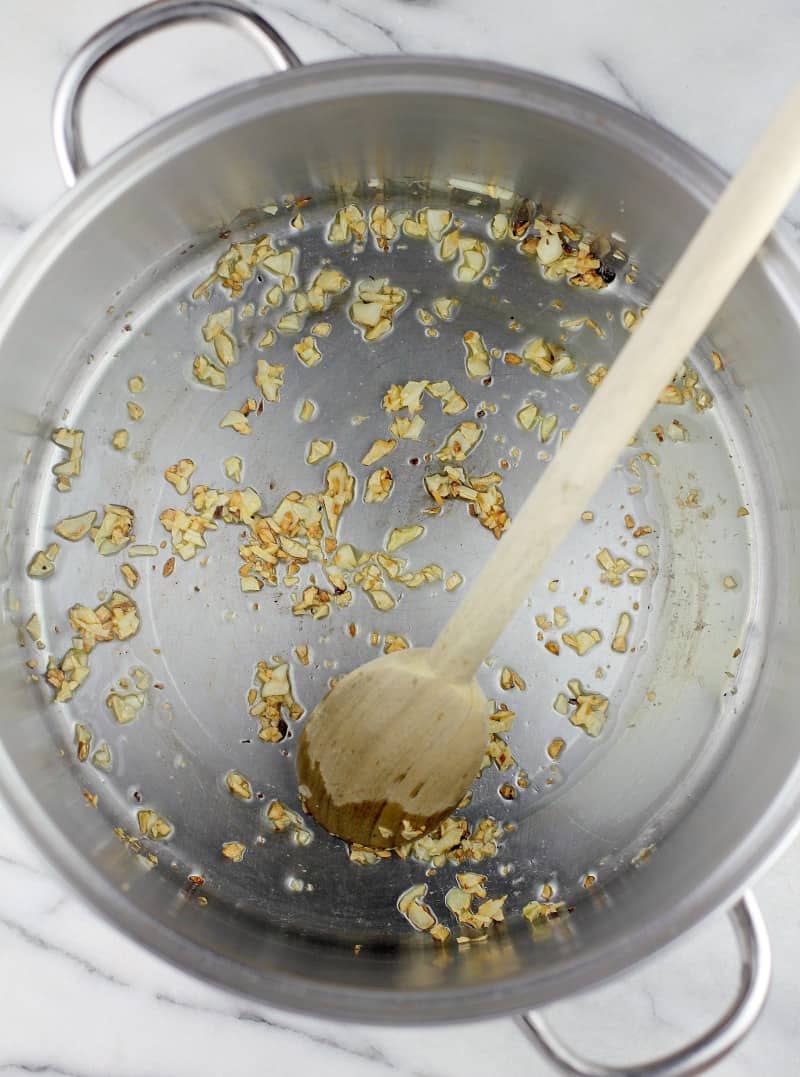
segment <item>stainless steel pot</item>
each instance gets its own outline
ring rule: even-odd
[[[259,831],[253,808],[225,800],[217,779],[230,765],[254,771],[269,794],[292,797],[292,767],[280,756],[255,756],[240,723],[226,721],[254,659],[295,641],[279,598],[261,644],[223,573],[208,581],[189,568],[178,592],[159,571],[148,574],[141,603],[149,624],[134,642],[98,660],[88,687],[65,708],[51,705],[31,641],[21,653],[17,635],[33,607],[41,611],[44,650],[63,651],[63,616],[71,602],[121,586],[114,563],[67,549],[51,580],[31,580],[24,569],[62,515],[136,497],[138,541],[157,541],[162,468],[189,448],[209,468],[234,449],[183,374],[209,307],[179,306],[234,235],[246,235],[249,222],[291,237],[287,214],[266,225],[260,207],[288,192],[310,197],[308,238],[313,258],[331,254],[312,228],[353,192],[417,207],[446,201],[473,225],[497,206],[497,191],[517,192],[588,226],[642,268],[594,297],[561,289],[497,260],[504,286],[525,317],[544,319],[556,293],[568,314],[610,318],[588,353],[611,361],[623,338],[619,313],[647,302],[722,187],[717,167],[657,126],[583,91],[520,71],[441,58],[362,59],[301,68],[289,47],[256,14],[234,3],[163,0],[116,21],[88,43],[67,69],[55,106],[55,144],[70,191],[30,233],[0,292],[3,580],[2,687],[6,698],[0,764],[4,792],[36,842],[97,909],[152,950],[212,981],[283,1006],[363,1021],[443,1021],[515,1012],[555,1063],[582,1074],[616,1072],[578,1059],[552,1037],[538,1009],[632,967],[718,908],[729,907],[742,950],[742,986],[733,1008],[701,1041],[636,1073],[693,1073],[728,1051],[755,1020],[767,992],[770,956],[761,919],[744,886],[788,838],[800,805],[800,731],[794,718],[800,495],[794,443],[794,400],[800,398],[800,259],[780,228],[737,288],[697,352],[708,379],[711,345],[727,360],[715,382],[714,421],[698,429],[677,471],[667,461],[651,479],[646,509],[659,523],[661,572],[648,581],[636,658],[610,669],[608,692],[618,717],[596,743],[571,728],[563,767],[536,763],[556,726],[548,704],[561,671],[536,665],[528,610],[504,652],[530,679],[531,714],[511,743],[532,769],[532,793],[501,814],[494,788],[476,795],[475,805],[511,822],[496,867],[482,868],[520,904],[550,877],[576,909],[570,919],[533,932],[517,913],[486,944],[437,953],[395,914],[393,897],[422,871],[405,860],[360,871],[321,836],[306,850],[268,840],[234,880],[212,858],[225,827]],[[279,74],[215,95],[162,122],[90,170],[83,155],[77,118],[82,90],[96,67],[117,48],[165,23],[200,16],[236,25],[260,41]],[[453,339],[396,329],[377,362],[354,338],[332,346],[314,389],[343,453],[369,441],[350,420],[392,381],[413,376],[408,357],[441,375],[449,345],[469,326],[462,321]],[[147,662],[171,691],[169,711],[154,701],[148,722],[118,730],[103,713],[102,696],[124,667]],[[51,429],[65,422],[93,426],[84,473],[66,499],[53,491]],[[309,485],[293,417],[263,451],[254,484]],[[127,379],[140,369],[152,391],[137,453],[114,456],[107,439],[121,421]],[[411,596],[388,626],[424,643],[456,598]],[[111,831],[134,829],[137,807],[159,797],[177,825],[170,850]],[[74,719],[93,723],[112,747],[115,764],[108,774],[74,758]],[[398,250],[389,265],[426,299],[441,286],[436,263]],[[459,529],[455,540],[430,538],[431,556],[457,556],[467,578],[487,548]],[[469,317],[482,318],[498,341],[508,332],[480,290],[460,295]],[[622,469],[604,487],[595,516],[609,520],[632,480]],[[587,545],[579,537],[564,551],[562,587],[579,586]],[[680,492],[697,472],[706,497],[704,513],[687,516]],[[508,476],[509,503],[527,487],[539,462],[532,451],[524,469]],[[363,657],[331,634],[328,656],[333,666]],[[377,532],[419,501],[400,491]],[[313,706],[330,673],[321,670],[304,688],[303,704]],[[369,249],[352,275],[382,271],[381,251]],[[284,885],[289,872],[316,880],[299,895]],[[208,904],[196,902],[192,873],[204,875]],[[729,596],[721,591],[722,572],[738,583]],[[241,357],[257,348],[243,327]],[[565,415],[574,399],[548,401]],[[493,390],[511,390],[498,370]],[[83,790],[100,798],[89,812]]]

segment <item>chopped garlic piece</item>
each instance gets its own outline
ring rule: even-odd
[[[453,215],[451,211],[447,209],[429,209],[425,211],[425,217],[428,233],[431,239],[438,242],[453,222]]]
[[[193,376],[199,382],[212,388],[225,388],[227,384],[227,378],[224,370],[218,367],[204,355],[197,355],[193,362]]]
[[[630,567],[630,563],[623,558],[615,558],[607,548],[602,548],[596,556],[596,560],[602,570],[600,578],[601,582],[615,587],[621,585],[623,575]],[[636,531],[633,537],[637,537]]]
[[[483,378],[491,375],[491,364],[488,350],[480,334],[474,331],[467,331],[462,338],[466,349],[465,364],[467,372],[470,378]]]
[[[51,434],[51,440],[61,448],[67,450],[67,458],[53,466],[52,471],[56,478],[56,487],[59,492],[65,492],[71,489],[71,479],[80,476],[82,463],[84,438],[84,431],[61,427],[55,429]]]
[[[539,438],[542,443],[548,442],[554,431],[558,423],[558,416],[554,413],[541,418],[539,425]]]
[[[569,701],[566,695],[562,692],[557,695],[553,705],[554,710],[560,715],[565,716],[569,713]]]
[[[110,770],[112,765],[112,756],[110,748],[106,742],[102,742],[98,747],[92,756],[91,761],[94,766],[100,769],[106,770]]]
[[[209,343],[222,333],[232,327],[234,311],[232,306],[221,311],[209,314],[202,329],[203,338]]]
[[[514,688],[522,691],[526,690],[526,682],[510,667],[506,666],[501,670],[500,681],[501,688],[505,690],[510,690]]]
[[[261,389],[264,399],[269,402],[280,402],[280,390],[283,384],[284,366],[276,364],[271,364],[262,359],[257,359],[257,371],[255,375],[255,383]]]
[[[539,408],[534,403],[528,403],[517,412],[516,418],[519,425],[525,430],[529,431],[533,429],[539,419]]]
[[[406,301],[407,295],[404,290],[390,284],[387,279],[361,281],[357,288],[359,298],[351,305],[349,313],[352,320],[361,330],[365,341],[378,341],[391,330],[395,316]]]
[[[140,578],[139,572],[131,565],[124,562],[120,567],[120,571],[129,587],[132,589],[138,585]]]
[[[275,276],[283,278],[292,274],[296,252],[295,248],[288,248],[277,252],[275,252],[267,256],[262,263],[265,269],[270,273]]]
[[[415,929],[421,932],[430,931],[437,923],[436,917],[430,907],[422,899],[426,896],[428,889],[427,884],[418,884],[410,887],[400,895],[397,901],[398,910]]]
[[[385,643],[383,651],[384,654],[394,653],[398,651],[408,649],[409,645],[408,641],[403,637],[392,633],[387,633],[385,639]]]
[[[442,410],[444,414],[453,415],[463,412],[467,407],[467,400],[454,389],[449,381],[442,381],[427,384],[427,391],[433,396],[441,401]]]
[[[168,466],[164,473],[165,480],[175,487],[176,491],[180,494],[185,494],[189,491],[190,480],[196,468],[194,461],[188,458],[183,458],[175,464]]]
[[[140,832],[144,836],[154,840],[162,840],[167,838],[173,833],[173,826],[157,812],[149,809],[142,809],[137,812],[137,820]]]
[[[409,440],[418,440],[425,425],[425,421],[421,415],[417,414],[410,418],[397,415],[390,425],[390,432],[399,438]]]
[[[443,447],[436,454],[437,458],[443,462],[462,462],[482,438],[485,429],[479,424],[472,421],[466,421],[459,424],[448,436]]]
[[[65,518],[54,526],[54,531],[61,537],[71,542],[79,541],[88,534],[95,521],[97,514],[95,510],[90,510],[78,516]]]
[[[129,546],[127,552],[127,556],[132,557],[156,557],[159,551],[157,547],[153,545],[148,545],[138,544]]]
[[[88,655],[97,643],[130,638],[138,630],[139,624],[138,608],[128,596],[115,591],[107,601],[93,610],[83,605],[74,605],[69,612],[70,625],[80,638],[74,640],[74,645],[58,664],[54,658],[50,658],[45,679],[55,691],[54,702],[65,702],[71,699],[77,689],[89,674]]]
[[[132,421],[140,421],[144,415],[144,409],[138,404],[132,401],[128,401],[126,405],[129,416]]]
[[[361,461],[362,464],[368,466],[376,462],[393,451],[397,445],[396,439],[377,439],[372,445]]]
[[[576,651],[579,656],[583,656],[601,641],[602,635],[598,629],[592,629],[588,630],[580,630],[575,633],[563,633],[561,638],[565,645]]]
[[[493,238],[499,241],[503,239],[508,235],[509,227],[509,221],[507,216],[502,213],[496,213],[492,218],[490,224],[490,231]]]
[[[234,410],[230,410],[219,423],[220,428],[231,428],[241,435],[248,435],[252,432],[246,416],[242,411]]]
[[[121,451],[128,447],[129,439],[129,432],[125,429],[118,429],[113,435],[111,441],[112,447],[117,450]]]
[[[254,686],[248,695],[249,711],[250,715],[258,720],[260,726],[259,739],[271,743],[277,743],[284,739],[287,733],[286,717],[296,721],[304,714],[303,707],[295,700],[291,683],[288,663],[274,655],[272,665],[264,661],[257,662],[254,680]],[[296,651],[301,662],[308,664],[308,648],[297,646]]]
[[[308,845],[312,838],[311,832],[307,830],[302,815],[290,809],[279,800],[274,800],[269,803],[266,812],[266,819],[276,833],[291,832],[293,840],[296,844],[303,846]]]
[[[297,312],[289,312],[281,316],[276,327],[278,332],[286,334],[297,333],[301,331],[304,319]]]
[[[570,714],[570,722],[574,725],[583,729],[591,736],[598,736],[602,730],[606,720],[609,702],[607,698],[598,693],[587,692],[583,688],[580,681],[574,680],[568,682],[568,688],[576,704],[574,712]]]
[[[463,583],[463,576],[458,572],[453,572],[446,577],[445,584],[445,590],[449,592],[453,591]]]
[[[333,450],[334,445],[333,441],[320,439],[316,439],[311,441],[309,445],[306,459],[307,463],[312,465],[317,463],[329,456]]]
[[[522,910],[523,917],[530,923],[534,925],[546,923],[551,920],[558,919],[566,910],[566,905],[562,902],[556,902],[552,903],[533,900],[524,906]]]
[[[310,422],[313,418],[316,411],[316,406],[314,402],[306,398],[301,404],[298,415],[300,421],[306,422]]]
[[[463,283],[469,283],[475,281],[485,270],[488,264],[488,248],[485,243],[474,237],[459,237],[458,246],[460,261],[456,269],[456,278]]]
[[[50,686],[55,690],[54,702],[59,703],[68,701],[73,698],[75,692],[89,675],[88,654],[82,646],[71,647],[58,664],[52,656],[49,661],[45,678]]]
[[[391,471],[387,468],[380,468],[370,474],[366,482],[364,498],[365,503],[380,503],[386,500],[393,488],[393,479]]]
[[[329,228],[328,235],[328,241],[335,244],[347,243],[351,238],[360,243],[364,242],[367,232],[367,224],[362,210],[355,204],[351,204],[338,210],[334,219]]]
[[[612,650],[618,653],[626,653],[628,649],[628,642],[627,637],[631,627],[632,622],[632,618],[626,611],[620,614],[614,636],[611,645]]]
[[[411,380],[404,385],[392,384],[384,396],[381,405],[384,410],[390,413],[394,413],[404,408],[408,409],[409,413],[413,414],[422,410],[422,397],[429,384],[427,381],[417,381]]]
[[[356,481],[343,462],[338,462],[333,464],[327,469],[325,478],[326,484],[326,489],[321,498],[331,533],[336,534],[341,513],[353,500]]]
[[[93,536],[94,543],[99,553],[104,556],[112,555],[123,549],[131,541],[134,516],[132,510],[126,506],[118,505],[106,505],[104,516],[97,530]]]
[[[317,365],[323,358],[321,353],[313,337],[307,336],[294,345],[293,349],[297,357],[305,366],[310,367]]]
[[[110,693],[106,700],[106,705],[112,712],[118,724],[127,724],[135,719],[140,711],[144,707],[146,700],[144,693],[137,692],[128,694]]]
[[[238,484],[242,482],[243,470],[243,461],[241,457],[237,456],[232,456],[225,459],[223,463],[224,472],[227,477]]]
[[[240,799],[248,800],[252,799],[253,795],[252,786],[249,780],[239,772],[233,770],[227,773],[225,780],[227,787],[231,794]]]
[[[386,544],[387,551],[391,553],[416,540],[424,533],[424,527],[420,525],[410,525],[392,529]]]
[[[468,476],[462,468],[447,465],[443,473],[427,475],[424,480],[425,487],[437,506],[442,506],[447,499],[452,497],[469,503],[481,524],[499,538],[507,527],[510,521],[504,505],[504,499],[499,487],[502,480],[500,475],[495,473],[482,476]]]

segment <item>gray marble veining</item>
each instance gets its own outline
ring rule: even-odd
[[[0,1075],[42,1074],[69,1077],[180,1077],[253,1071],[371,1077],[389,1073],[411,1077],[460,1077],[466,1057],[472,1073],[549,1073],[514,1025],[500,1020],[448,1029],[395,1029],[337,1025],[254,1006],[185,976],[128,941],[75,899],[29,844],[7,809],[0,805],[0,937],[5,975],[0,978]],[[650,116],[699,146],[726,167],[733,169],[797,72],[800,9],[794,0],[754,0],[746,6],[673,0],[669,5],[620,0],[613,4],[531,4],[523,0],[306,0],[301,6],[258,0],[257,6],[274,21],[306,63],[344,55],[418,51],[462,54],[524,65],[583,85]],[[6,255],[29,223],[59,196],[62,187],[48,135],[52,89],[68,54],[89,32],[127,7],[126,0],[86,0],[78,6],[41,0],[36,4],[7,5],[4,15],[5,57],[0,72],[0,132],[15,167],[0,169],[0,258]],[[674,1045],[709,1021],[711,1000],[723,1009],[737,972],[726,921],[720,916],[653,963],[598,993],[554,1008],[557,1024],[600,1058],[643,1056]],[[166,34],[131,51],[103,72],[85,108],[90,150],[96,156],[168,109],[228,83],[232,68],[244,79],[262,72],[256,52],[206,27]],[[775,979],[770,1001],[755,1032],[717,1071],[723,1077],[748,1077],[755,1072],[787,1077],[796,1073],[800,1046],[796,968],[800,957],[800,843],[793,844],[756,887],[775,943]],[[158,66],[159,80],[141,80],[142,49]],[[790,213],[800,223],[800,200]]]

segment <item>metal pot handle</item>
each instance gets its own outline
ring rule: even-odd
[[[59,82],[54,99],[52,123],[56,155],[67,186],[73,186],[78,178],[88,167],[79,121],[79,109],[84,92],[92,75],[107,60],[118,51],[139,38],[165,26],[179,22],[200,19],[216,22],[237,30],[248,37],[260,47],[273,67],[281,72],[300,65],[300,60],[280,34],[254,10],[236,0],[157,0],[132,11],[111,22],[88,39],[69,62]]]
[[[771,975],[771,953],[769,939],[762,915],[752,893],[746,892],[729,913],[741,954],[741,979],[737,996],[725,1015],[707,1031],[687,1046],[653,1061],[628,1067],[609,1066],[592,1062],[573,1051],[557,1037],[544,1016],[537,1012],[529,1012],[517,1018],[519,1025],[551,1063],[564,1073],[577,1077],[687,1077],[704,1072],[730,1052],[750,1030],[761,1012],[767,997]]]

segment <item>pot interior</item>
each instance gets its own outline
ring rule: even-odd
[[[1,436],[15,486],[6,524],[5,785],[47,847],[108,913],[161,951],[217,980],[280,1003],[357,1017],[463,1017],[545,1001],[630,963],[729,894],[775,840],[794,801],[797,738],[786,713],[796,613],[790,602],[797,479],[788,465],[798,326],[780,244],[754,265],[515,618],[479,678],[499,713],[490,759],[458,817],[469,836],[378,860],[327,835],[301,813],[292,760],[302,721],[336,677],[388,647],[429,644],[579,413],[701,217],[718,178],[669,137],[586,95],[500,70],[478,82],[469,68],[408,61],[294,73],[199,106],[106,163],[43,227],[7,288],[1,363],[8,383]],[[91,648],[88,677],[65,703],[54,703],[45,663],[62,664],[76,630],[67,613],[77,603],[99,609],[121,591],[138,607],[138,632]],[[132,509],[131,542],[103,557],[103,535],[67,542],[53,532],[59,521],[111,505]],[[488,897],[507,895],[502,923],[468,925],[449,912],[446,897],[464,871],[482,874]],[[275,569],[251,513],[280,524],[296,490],[317,523],[292,519]],[[599,256],[580,287],[546,261],[543,220],[567,225],[554,234],[565,255]],[[414,885],[452,938],[443,945],[414,930],[397,899]],[[50,435],[59,426],[85,432],[81,472],[59,491],[53,470],[66,456]],[[395,288],[388,333],[374,340],[352,304],[373,302],[383,280]],[[343,463],[355,491],[335,527],[322,499]],[[266,234],[272,251],[260,259],[203,285],[232,247],[245,262]],[[411,381],[448,384],[395,411],[387,392]],[[51,577],[30,578],[30,558],[55,540],[61,545]],[[202,544],[191,557],[174,511],[202,517]],[[292,694],[277,708],[261,688],[287,664]],[[422,537],[385,557],[392,528],[422,524]],[[196,356],[208,357],[227,384],[214,389],[196,379]],[[447,439],[465,421],[481,436],[466,456]],[[188,493],[164,480],[166,467],[191,460]],[[220,421],[250,397],[256,405],[240,433]],[[397,442],[384,460],[361,463],[376,438]],[[338,270],[345,284],[316,296],[320,270]],[[392,493],[377,501],[368,478],[386,467]],[[362,226],[337,237],[345,206],[363,213]],[[231,490],[255,490],[244,511],[230,505]],[[430,493],[447,466],[452,487],[439,499]],[[469,278],[469,249],[486,262]],[[291,269],[268,259],[294,250]],[[133,558],[130,545],[156,548]]]

